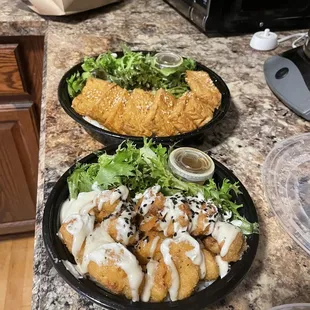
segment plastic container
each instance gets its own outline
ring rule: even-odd
[[[84,119],[82,115],[78,114],[72,107],[72,98],[69,96],[67,84],[67,79],[73,74],[78,72],[82,75],[83,70],[81,66],[82,62],[69,69],[63,76],[58,87],[58,99],[60,104],[66,113],[79,124],[81,125],[90,136],[105,145],[117,143],[118,144],[128,139],[137,143],[143,142],[144,137],[140,136],[134,136],[121,134],[100,128]],[[157,143],[163,143],[174,144],[181,141],[185,144],[201,144],[205,138],[205,134],[215,125],[221,121],[229,109],[230,103],[230,93],[228,88],[224,81],[214,72],[210,69],[197,62],[195,70],[207,72],[215,85],[221,93],[221,104],[214,112],[213,118],[209,122],[194,130],[186,133],[178,134],[172,136],[158,137],[159,136],[152,137],[152,140]],[[153,56],[153,52],[146,51],[142,51],[143,55],[149,53]],[[118,57],[123,56],[123,52],[115,52]]]
[[[132,310],[158,310],[169,309],[173,310],[194,309],[206,309],[206,307],[222,299],[234,289],[246,275],[254,260],[259,242],[259,234],[252,234],[247,237],[248,248],[239,261],[231,264],[231,270],[224,278],[220,278],[207,287],[193,293],[193,295],[185,299],[172,302],[166,300],[162,302],[133,302],[123,296],[113,294],[98,285],[88,277],[79,280],[74,271],[73,275],[68,269],[68,263],[63,262],[68,261],[74,265],[74,259],[72,255],[61,241],[57,235],[60,224],[59,219],[61,207],[64,201],[68,198],[69,194],[67,179],[77,165],[74,164],[62,175],[53,188],[45,205],[44,211],[42,228],[44,243],[48,254],[54,267],[59,274],[72,288],[78,292],[88,306],[88,308],[92,308],[92,302],[97,303],[105,309],[117,310],[121,309]],[[223,180],[227,179],[232,183],[238,182],[241,194],[236,196],[236,203],[244,206],[239,209],[241,215],[251,222],[259,222],[254,204],[246,189],[235,175],[230,170],[220,163],[214,160],[215,167],[214,180],[217,185],[222,184]],[[110,155],[114,155],[119,145],[110,145],[77,161],[81,164],[86,164],[98,162],[98,154],[105,152]],[[162,145],[166,147],[170,147],[167,143]],[[141,147],[144,144],[136,144]],[[62,296],[67,292],[67,288]],[[89,299],[88,302],[85,297]]]
[[[267,157],[262,168],[262,175],[265,193],[270,206],[281,224],[290,236],[310,255],[310,133],[306,133],[300,135],[294,136],[287,139],[276,144]]]
[[[170,52],[161,52],[154,55],[157,66],[161,68],[174,68],[178,67],[183,63],[183,59],[180,55]]]
[[[293,304],[289,304],[277,306],[270,309],[271,310],[310,310],[310,304],[308,303],[297,303]]]
[[[174,174],[179,176],[186,181],[202,184],[208,179],[212,178],[215,168],[214,162],[207,154],[200,150],[193,148],[187,147],[178,148],[173,150],[169,156],[169,161],[168,163],[171,170]]]

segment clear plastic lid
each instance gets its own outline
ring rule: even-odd
[[[155,57],[156,64],[161,68],[174,68],[178,67],[183,63],[183,59],[180,55],[170,52],[159,52],[161,53],[157,53],[154,57]]]
[[[271,310],[310,310],[310,304],[308,303],[298,303],[294,304],[289,304],[277,306],[270,309]]]
[[[310,133],[306,133],[300,135],[294,136],[287,139],[276,144],[267,157],[263,165],[262,174],[265,193],[271,207],[273,211],[283,227],[296,242],[310,255]]]

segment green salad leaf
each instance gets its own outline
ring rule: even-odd
[[[169,92],[177,98],[190,89],[185,80],[185,74],[186,70],[194,70],[196,66],[195,61],[189,58],[183,59],[183,63],[178,68],[159,68],[156,66],[155,59],[150,53],[146,54],[132,51],[125,46],[123,49],[124,56],[120,57],[116,57],[116,55],[110,52],[104,53],[95,58],[85,57],[82,65],[83,73],[77,72],[72,75],[67,79],[68,93],[72,98],[78,95],[82,90],[88,78],[92,76],[113,82],[128,90],[132,90],[135,88],[140,88],[146,90],[155,91],[161,88]]]
[[[109,155],[105,153],[98,155],[98,163],[77,165],[73,172],[68,178],[68,185],[70,194],[70,198],[76,198],[79,192],[87,192],[93,190],[94,186],[102,190],[109,189],[120,185],[124,185],[128,187],[133,198],[136,193],[142,193],[146,189],[157,184],[161,186],[161,191],[166,195],[172,195],[180,192],[187,196],[194,196],[201,192],[206,199],[211,199],[222,214],[231,214],[230,219],[237,221],[244,234],[258,233],[258,223],[251,223],[237,211],[243,206],[237,204],[233,201],[233,197],[241,194],[237,183],[232,184],[225,178],[221,185],[217,185],[212,178],[206,184],[202,185],[184,181],[174,175],[170,170],[168,166],[168,162],[169,150],[160,144],[156,145],[150,140],[145,139],[143,147],[139,149],[130,141],[120,145],[114,155]]]

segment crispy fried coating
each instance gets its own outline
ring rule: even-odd
[[[73,223],[74,219],[73,219],[68,222],[62,224],[60,228],[58,233],[61,240],[66,246],[70,253],[73,254],[72,251],[74,239],[73,240],[73,235],[67,230],[67,226]],[[75,261],[76,259],[77,263],[81,263],[83,259],[83,256],[85,244],[85,239],[81,245],[81,247],[78,252],[75,256]]]
[[[194,96],[198,99],[197,102],[203,102],[207,108],[213,110],[219,106],[221,98],[221,94],[211,79],[210,76],[203,71],[186,71],[186,80],[191,89]],[[195,113],[191,115],[192,119],[196,120],[196,116],[200,112],[199,107],[195,112],[191,108],[189,109]],[[202,110],[206,115],[208,115],[207,111]]]
[[[157,216],[146,216],[141,222],[139,228],[142,232],[147,232],[153,230],[157,225]]]
[[[173,134],[177,133],[175,132],[182,133],[189,132],[197,128],[194,122],[188,116],[185,112],[186,107],[188,103],[189,96],[189,92],[187,92],[181,96],[176,102],[174,106],[170,109],[169,110],[171,111],[168,116],[168,124],[172,124],[174,128]],[[165,111],[163,114],[166,113]]]
[[[58,234],[60,237],[62,241],[66,246],[68,250],[72,253],[73,239],[73,235],[68,232],[67,227],[72,220],[70,222],[64,223],[61,226],[59,230]]]
[[[192,215],[192,222],[190,226],[190,234],[193,236],[207,235],[211,233],[213,229],[214,225],[214,224],[209,221],[211,218],[214,222],[218,215],[218,211],[216,207],[212,204],[204,203],[199,202],[198,205],[198,210],[196,208],[196,213]],[[195,201],[197,207],[197,203],[199,200],[199,198],[193,198],[192,201]],[[197,214],[198,211],[198,215]]]
[[[207,72],[202,71],[186,71],[186,81],[192,90],[185,93],[181,97],[177,99],[165,90],[159,89],[154,93],[137,88],[130,92],[113,83],[104,80],[93,78],[88,79],[85,86],[79,95],[73,99],[72,106],[76,112],[84,116],[88,116],[100,123],[108,129],[114,132],[137,136],[169,136],[191,131],[203,125],[212,119],[214,110],[220,105],[221,97],[221,92],[215,87]]]
[[[137,133],[142,136],[151,136],[154,131],[154,125],[153,120],[156,112],[156,108],[153,104],[153,100],[154,96],[151,92],[144,91],[141,89],[134,89],[131,93],[126,103],[125,114],[124,112],[122,117],[123,121],[123,129],[125,133],[129,135]]]
[[[187,242],[182,242],[176,243],[172,242],[170,246],[170,254],[177,270],[179,275],[179,284],[178,299],[180,300],[186,298],[190,296],[194,290],[199,280],[199,266],[195,265],[192,261],[186,254],[186,252],[191,250],[194,248]],[[169,289],[171,285],[171,273],[168,269],[165,279]]]
[[[239,232],[236,237],[231,244],[226,255],[221,258],[225,261],[230,262],[234,262],[239,261],[241,257],[246,248],[246,242],[241,232]],[[203,240],[203,245],[204,243],[205,248],[215,255],[219,255],[222,248],[224,244],[223,240],[220,245],[213,237],[209,236]]]
[[[112,83],[106,83],[99,79],[91,78],[88,79],[86,84],[82,91],[81,95],[74,98],[72,102],[72,106],[76,112],[82,115],[88,115],[95,119],[99,120],[105,117],[106,110],[110,107],[107,103],[103,107],[101,106],[102,98],[108,95],[111,90],[117,86],[116,84]]]
[[[164,239],[164,235],[162,233],[154,231],[150,231],[146,233],[145,233],[144,237],[140,239],[136,245],[135,246],[135,250],[134,252],[136,256],[140,263],[140,264],[144,265],[147,264],[150,259],[159,260],[162,256],[160,249],[161,244]]]
[[[119,244],[110,243],[108,247],[99,247],[95,252],[91,252],[89,255],[90,260],[88,264],[88,272],[91,278],[92,278],[108,290],[116,294],[122,294],[131,299],[133,298],[132,293],[132,288],[130,285],[130,280],[127,272],[131,271],[121,267],[130,261],[134,270],[130,270],[137,273],[135,282],[137,285],[137,289],[136,293],[139,294],[142,292],[143,284],[143,274],[140,267],[135,260],[134,256],[124,247]]]
[[[159,209],[156,215],[151,215],[145,216],[143,220],[141,221],[139,229],[144,232],[155,230],[159,232],[163,232],[166,237],[171,237],[180,230],[184,230],[186,231],[189,225],[190,210],[187,204],[181,204],[172,208],[174,209],[168,207],[164,209]]]
[[[130,96],[130,94],[124,89],[118,86],[115,86],[109,94],[109,96],[104,97],[104,102],[108,102],[110,109],[107,109],[105,114],[104,117],[106,119],[105,123],[105,127],[110,128],[115,128],[116,131],[121,133],[125,133],[124,125],[124,121],[122,117],[123,114],[126,107],[126,103]]]
[[[246,243],[244,238],[241,232],[239,232],[236,237],[231,244],[227,253],[224,257],[222,257],[223,260],[229,262],[234,262],[239,261],[246,247]],[[222,245],[223,244],[219,245],[222,246]]]
[[[151,295],[150,300],[154,302],[159,302],[163,301],[166,297],[168,292],[168,287],[166,282],[165,281],[165,276],[167,272],[167,267],[164,262],[163,259],[160,259],[156,269],[154,278],[154,282],[153,286],[151,290]]]
[[[101,222],[115,211],[120,202],[119,198],[118,200],[111,204],[109,201],[103,203],[100,211],[98,208],[98,206],[94,207],[90,212],[90,215],[92,212],[95,216],[96,220],[96,222]]]
[[[198,217],[197,224],[195,228],[191,231],[191,235],[195,236],[206,235],[209,233],[210,225],[206,225],[205,223],[207,216],[205,214],[201,213],[200,213]]]
[[[113,261],[110,261],[108,265],[104,265],[98,266],[94,261],[90,261],[88,265],[88,272],[91,277],[96,281],[102,285],[108,290],[116,294],[124,294],[127,298],[132,299],[131,291],[128,280],[127,275],[123,269],[116,265],[114,265]]]
[[[94,201],[95,207],[91,209],[89,213],[95,215],[96,221],[97,222],[102,222],[105,218],[109,217],[112,213],[116,213],[121,211],[121,208],[123,204],[123,202],[121,199],[122,192],[120,191],[120,187],[109,190],[106,190],[101,192],[95,197]],[[128,198],[127,197],[128,193],[126,193],[124,199]],[[117,195],[113,200],[113,195],[117,194],[115,195]],[[126,189],[128,192],[127,188]]]
[[[144,212],[144,208],[147,206],[141,205],[143,201],[144,197],[143,195],[138,201],[136,205],[136,212],[140,213],[138,214],[143,214],[146,216],[150,216],[152,215],[157,216],[160,211],[164,208],[165,198],[163,194],[159,192],[160,193],[156,193],[155,198],[151,204],[146,207],[148,208],[147,212]]]
[[[125,235],[119,233],[119,226],[122,225],[127,225],[125,224],[119,224],[120,218],[119,216],[113,216],[104,222],[106,230],[108,233],[115,241],[119,242],[124,245],[129,245],[127,246],[134,245],[137,241],[138,235],[135,229],[133,229],[130,231]],[[130,233],[129,237],[128,233]]]
[[[206,249],[216,255],[220,254],[220,246],[216,240],[211,236],[207,236],[203,241],[203,243]]]
[[[188,132],[196,129],[195,125],[186,116],[183,112],[186,101],[181,100],[181,98],[177,99],[172,95],[160,88],[155,94],[154,99],[154,104],[157,108],[157,112],[154,118],[155,130],[154,135],[162,135],[169,136],[174,135],[178,132]],[[166,120],[165,122],[162,120]]]
[[[123,129],[123,121],[122,117],[126,102],[130,96],[128,92],[114,83],[110,83],[97,78],[89,78],[81,94],[73,99],[72,106],[78,113],[84,116],[88,116],[101,123],[108,128],[114,128],[114,130],[120,133],[126,133]]]
[[[188,229],[189,223],[189,219],[191,212],[189,206],[185,203],[178,203],[175,196],[171,196],[166,198],[165,207],[157,216],[157,221],[154,229],[158,231],[163,231],[164,235],[168,237],[171,237],[180,231],[180,230],[185,231]]]
[[[214,280],[216,280],[219,276],[219,268],[215,260],[215,256],[212,253],[205,249],[202,250],[205,260],[206,271],[205,280],[209,281]]]

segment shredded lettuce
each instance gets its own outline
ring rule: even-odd
[[[172,195],[179,192],[188,196],[193,196],[202,193],[206,199],[211,199],[217,206],[222,214],[231,214],[229,221],[235,221],[242,230],[244,234],[258,233],[258,223],[251,223],[237,211],[243,206],[236,204],[233,200],[233,195],[240,195],[241,193],[237,183],[231,184],[228,179],[224,179],[221,185],[217,185],[212,178],[206,184],[202,185],[184,181],[174,175],[170,170],[168,166],[168,162],[169,150],[160,144],[156,145],[150,140],[145,139],[144,144],[142,148],[138,148],[130,141],[120,145],[114,155],[109,155],[105,153],[98,155],[98,163],[88,164],[78,164],[67,180],[70,194],[70,198],[76,198],[80,192],[87,192],[93,190],[93,183],[98,188],[102,190],[109,189],[121,185],[125,185],[129,188],[132,198],[137,193],[141,193],[146,189],[157,184],[161,186],[161,191],[166,195]]]
[[[185,80],[185,74],[186,70],[194,70],[196,65],[195,61],[189,58],[184,59],[182,64],[176,68],[158,68],[155,63],[155,58],[150,53],[146,54],[132,51],[126,47],[123,48],[124,56],[115,58],[115,54],[109,52],[101,54],[97,58],[85,57],[82,65],[83,73],[77,72],[72,75],[67,79],[68,91],[69,95],[73,98],[81,92],[87,80],[91,76],[113,82],[128,90],[132,90],[135,88],[154,91],[162,88],[169,92],[176,97],[179,97],[187,91],[189,87]]]

